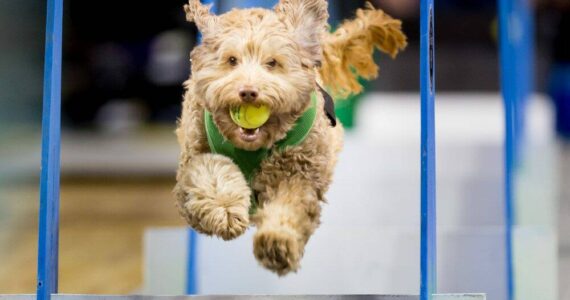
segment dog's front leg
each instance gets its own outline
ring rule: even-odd
[[[229,240],[237,237],[244,233],[249,224],[249,211],[251,191],[243,175],[236,164],[225,156],[214,154],[200,154],[193,157],[179,169],[178,182],[175,188],[175,193],[177,200],[177,205],[182,215],[193,228],[199,232],[210,235],[215,235],[225,240]]]
[[[314,187],[305,180],[293,177],[280,182],[275,188],[267,188],[265,192],[259,195],[262,205],[254,216],[253,221],[259,229],[254,237],[254,254],[258,261],[265,267],[282,276],[297,270],[304,252],[304,248],[311,235],[318,226],[321,211],[320,202]]]

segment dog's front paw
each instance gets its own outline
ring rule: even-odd
[[[247,209],[244,210],[240,205],[232,206],[233,199],[226,199],[218,197],[212,198],[197,197],[196,195],[189,194],[189,198],[184,207],[188,212],[197,222],[199,226],[197,230],[205,234],[218,236],[225,240],[231,240],[243,234],[246,230],[249,224],[249,217]]]
[[[190,161],[188,170],[179,180],[176,190],[178,205],[183,216],[187,219],[188,223],[198,231],[205,234],[218,236],[225,240],[231,240],[243,234],[249,225],[249,211],[251,191],[243,175],[237,166],[228,158],[224,156],[211,154],[205,154],[195,157]]]
[[[283,227],[272,229],[261,229],[254,235],[254,254],[261,265],[283,277],[290,272],[294,272],[298,270],[300,261],[303,255],[303,246],[299,242],[298,233]]]

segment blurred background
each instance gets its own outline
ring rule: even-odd
[[[178,151],[173,131],[181,107],[182,83],[189,75],[189,52],[196,43],[196,28],[185,21],[181,0],[156,1],[102,0],[91,2],[66,0],[64,18],[63,117],[61,220],[60,293],[122,294],[144,291],[145,255],[143,241],[145,228],[185,226],[175,209],[172,194]],[[489,0],[438,0],[436,4],[437,89],[441,97],[438,126],[440,159],[438,163],[441,180],[438,192],[444,212],[443,224],[458,227],[499,226],[501,222],[502,176],[502,122],[496,32],[496,2]],[[45,0],[0,1],[0,293],[35,293],[38,200],[45,16]],[[374,5],[403,20],[403,28],[409,39],[409,47],[395,60],[383,55],[377,57],[381,69],[379,79],[367,85],[365,94],[339,104],[339,115],[348,128],[346,161],[354,162],[354,166],[367,166],[355,157],[382,156],[387,161],[373,169],[364,183],[345,181],[350,168],[335,181],[341,188],[332,190],[327,208],[335,212],[335,200],[342,202],[343,188],[368,183],[370,194],[380,194],[388,200],[377,209],[397,214],[409,207],[409,214],[378,226],[417,226],[419,186],[419,107],[417,94],[419,90],[419,0],[376,0]],[[555,276],[548,280],[570,283],[570,7],[569,0],[539,0],[533,2],[535,20],[535,100],[529,109],[530,126],[528,159],[520,185],[520,195],[548,206],[532,206],[528,210],[545,212],[538,223],[554,228],[560,238],[555,243]],[[331,25],[351,16],[365,1],[338,1],[330,1]],[[417,280],[393,290],[388,285],[382,292],[412,292]],[[560,299],[570,299],[568,285],[560,284],[556,293]],[[220,9],[224,10],[243,4],[237,0],[221,0]],[[331,213],[324,218],[337,225],[348,220]],[[446,180],[457,175],[469,173],[465,181]],[[445,281],[442,288],[452,290],[461,286]],[[476,213],[480,210],[494,208],[493,214]],[[475,204],[484,197],[485,207]],[[462,206],[460,198],[472,201]],[[274,1],[256,1],[265,5]],[[368,182],[376,176],[380,182]]]

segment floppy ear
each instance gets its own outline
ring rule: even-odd
[[[310,60],[310,66],[319,65],[322,58],[322,54],[321,41],[324,33],[327,32],[328,22],[328,4],[326,0],[281,0],[276,6],[275,11],[283,22],[287,25],[292,32],[296,40],[303,49],[308,60]]]
[[[218,21],[218,17],[214,15],[210,12],[211,5],[205,5],[201,4],[200,0],[189,0],[188,4],[184,5],[184,9],[186,13],[186,17],[187,21],[195,23],[199,31],[203,34],[207,34],[211,33],[214,29]]]
[[[386,14],[381,10],[376,9],[368,2],[365,8],[357,10],[355,19],[343,22],[341,26],[332,34],[327,33],[323,41],[323,59],[322,66],[319,71],[323,82],[334,95],[340,97],[345,97],[351,94],[357,94],[363,90],[358,78],[369,80],[377,77],[379,69],[374,59],[374,50],[377,49],[388,54],[393,58],[407,46],[407,39],[402,30],[402,22]]]

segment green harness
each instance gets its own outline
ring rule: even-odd
[[[293,127],[287,134],[285,138],[277,142],[274,147],[270,149],[264,148],[254,151],[249,151],[237,148],[221,134],[219,130],[215,124],[211,113],[205,110],[205,128],[210,149],[212,153],[224,155],[232,159],[239,167],[251,187],[254,175],[258,170],[263,160],[267,158],[274,150],[282,151],[288,147],[299,145],[305,140],[314,124],[316,117],[317,95],[314,91],[311,95],[311,105],[296,122]],[[250,210],[250,214],[256,213],[257,205],[257,198],[252,188],[252,196]]]

